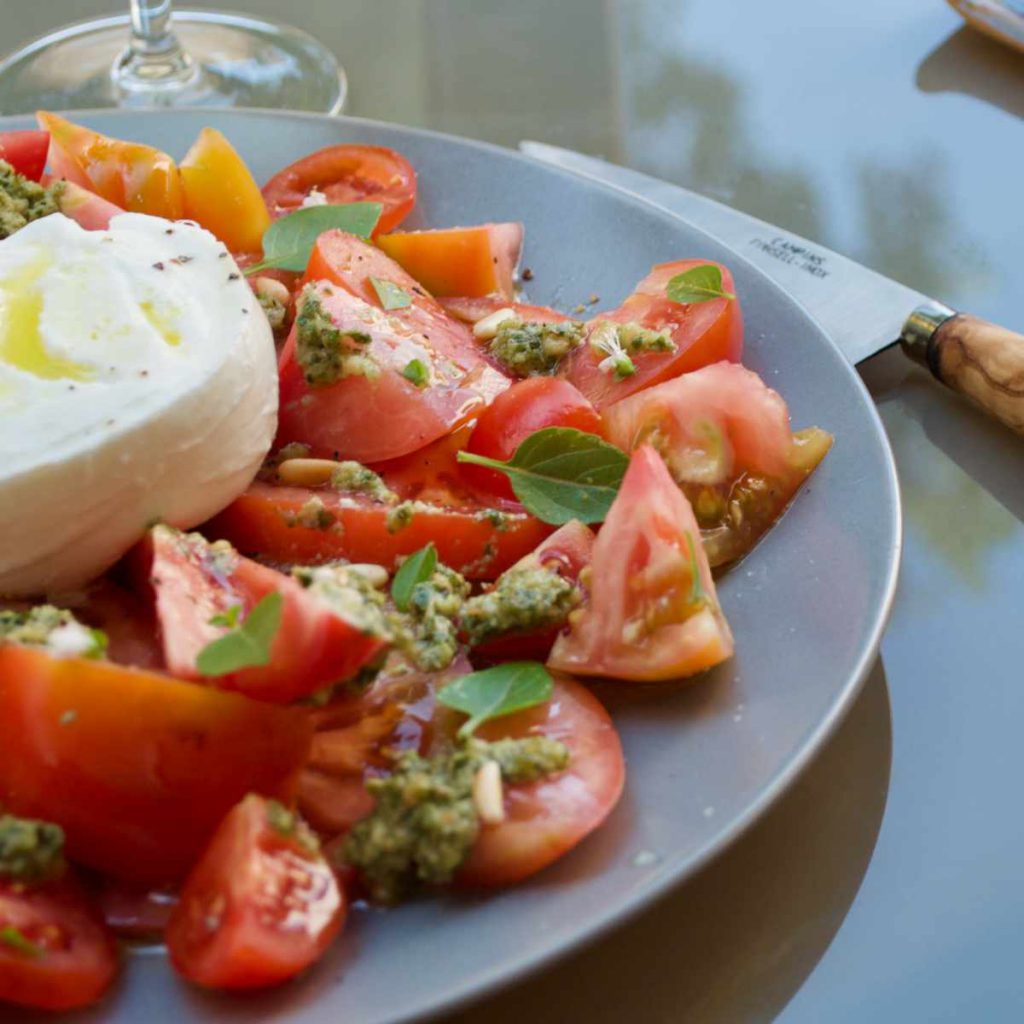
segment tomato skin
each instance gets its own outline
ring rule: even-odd
[[[69,857],[125,880],[156,885],[182,878],[225,813],[250,790],[287,800],[293,792],[298,771],[307,756],[312,731],[303,709],[278,707],[165,676],[94,660],[54,658],[39,650],[7,644],[0,648],[0,721],[4,722],[5,752],[0,761],[0,800],[14,813],[59,823],[65,830]]]
[[[605,676],[628,682],[650,682],[681,678],[703,671],[733,655],[732,634],[719,605],[707,558],[701,546],[698,526],[689,502],[673,481],[659,454],[647,444],[635,450],[619,491],[599,533],[593,549],[589,593],[577,619],[556,640],[547,664],[553,669],[585,676]],[[693,599],[702,590],[703,599]]]
[[[33,181],[39,182],[45,168],[50,141],[48,132],[41,130],[16,130],[0,132],[0,159],[8,163],[19,174]]]
[[[410,554],[433,541],[441,561],[472,579],[492,579],[539,544],[552,528],[524,513],[509,513],[505,529],[499,530],[486,519],[486,506],[438,507],[417,511],[408,525],[392,534],[387,528],[388,506],[323,490],[280,486],[258,481],[204,527],[204,533],[230,540],[238,550],[280,563],[316,564],[338,559],[379,564],[393,572],[400,557]],[[335,519],[337,526],[320,529],[294,525],[303,505],[317,496]]]
[[[263,195],[272,217],[277,218],[299,207],[314,187],[323,193],[329,203],[344,203],[358,201],[372,201],[381,203],[383,208],[375,233],[391,231],[402,222],[415,205],[417,189],[415,170],[405,157],[396,151],[386,147],[354,144],[342,144],[322,149],[306,156],[278,172],[263,187]]]
[[[269,823],[267,800],[250,794],[227,815],[185,883],[166,930],[168,953],[176,971],[200,986],[239,990],[277,985],[307,968],[320,956],[341,929],[346,912],[345,897],[323,855],[307,848],[294,834],[284,834]]]
[[[263,235],[271,221],[259,188],[241,157],[222,134],[207,126],[202,131],[179,166],[183,191],[184,215],[210,231],[233,252],[255,251],[261,248]]]
[[[655,266],[618,309],[593,316],[591,324],[606,320],[622,323],[636,322],[649,329],[670,331],[677,348],[675,353],[640,353],[632,357],[637,370],[635,374],[620,381],[598,366],[604,357],[585,342],[570,355],[563,366],[563,372],[599,410],[649,386],[722,360],[738,362],[742,352],[743,326],[739,300],[719,298],[696,304],[681,304],[670,301],[664,294],[668,281],[677,274],[710,262],[702,260],[681,260]],[[721,270],[723,290],[736,294],[730,271],[722,265],[712,263]]]
[[[176,219],[182,218],[184,205],[180,176],[176,164],[167,154],[146,145],[109,138],[50,112],[37,112],[39,125],[50,133],[49,161],[54,175],[90,190],[125,210]]]
[[[518,446],[531,434],[548,427],[566,427],[601,436],[603,432],[601,417],[587,399],[569,382],[559,378],[539,376],[518,381],[497,397],[481,414],[468,442],[467,451],[505,462],[513,456]],[[515,501],[515,495],[508,477],[496,470],[463,462],[460,467],[465,479],[482,492]]]
[[[27,885],[5,880],[0,881],[0,928],[14,928],[44,952],[37,956],[18,951],[5,943],[0,943],[0,1001],[52,1011],[69,1010],[87,1006],[99,1000],[109,987],[118,972],[117,946],[99,913],[68,868],[60,878],[36,885]]]
[[[515,274],[522,248],[524,229],[522,223],[489,223],[475,226],[403,232],[381,235],[377,240],[378,246],[407,271],[434,296],[484,296],[495,295],[511,300],[515,294]]]
[[[239,555],[231,571],[215,563],[207,542],[161,526],[151,530],[141,550],[160,623],[167,671],[178,677],[241,693],[253,698],[284,704],[308,696],[333,683],[349,678],[382,650],[386,644],[347,621],[292,577]],[[219,677],[204,677],[197,668],[197,658],[204,647],[224,634],[224,627],[211,624],[211,619],[238,605],[246,616],[261,599],[274,592],[283,598],[280,625],[272,641],[268,665],[246,667]]]
[[[751,371],[735,363],[720,362],[654,386],[610,406],[603,412],[608,439],[628,453],[653,436],[674,479],[698,509],[704,546],[712,566],[720,566],[743,556],[777,520],[802,484],[828,451],[832,438],[816,427],[793,434],[785,401]],[[733,500],[747,501],[737,523],[727,510]]]

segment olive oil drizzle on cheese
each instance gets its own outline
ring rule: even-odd
[[[43,308],[43,295],[36,285],[39,279],[52,265],[52,259],[45,251],[41,253],[0,282],[0,360],[16,369],[46,380],[72,379],[79,382],[93,379],[94,372],[91,368],[61,357],[51,355],[44,344],[40,328],[40,321]]]

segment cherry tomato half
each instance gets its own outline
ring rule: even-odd
[[[289,811],[250,794],[227,815],[183,887],[165,932],[168,950],[174,969],[190,980],[205,987],[247,989],[278,984],[302,971],[317,959],[341,929],[346,911],[344,896],[309,829]]]
[[[417,188],[415,171],[410,163],[399,153],[386,147],[352,144],[342,144],[325,148],[302,158],[274,175],[263,188],[263,195],[272,217],[278,217],[299,207],[314,189],[323,194],[328,203],[345,203],[357,201],[370,201],[382,203],[383,211],[376,230],[381,233],[394,230],[415,206]]]
[[[0,1001],[49,1010],[67,1010],[89,1005],[100,998],[114,979],[119,966],[116,945],[99,912],[68,869],[59,879],[32,885],[0,880],[0,935],[7,936],[0,944]]]

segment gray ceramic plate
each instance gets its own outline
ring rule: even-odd
[[[621,729],[629,770],[625,797],[607,825],[568,857],[529,883],[486,899],[435,899],[388,912],[356,911],[339,943],[310,975],[273,993],[243,1000],[203,995],[177,982],[159,953],[132,957],[118,991],[101,1008],[74,1019],[102,1022],[256,1021],[373,1024],[427,1016],[511,980],[587,939],[636,910],[722,849],[775,800],[833,729],[853,698],[875,653],[894,590],[900,542],[900,518],[894,465],[878,417],[857,375],[800,307],[740,257],[690,226],[638,200],[498,148],[419,131],[355,120],[281,114],[196,112],[94,114],[80,118],[101,131],[154,144],[180,157],[204,124],[220,128],[244,156],[260,181],[304,153],[340,141],[379,143],[400,149],[418,169],[421,190],[414,224],[439,226],[518,219],[526,223],[525,264],[534,270],[530,299],[567,309],[596,291],[605,307],[617,303],[655,262],[697,255],[730,265],[743,303],[748,363],[787,398],[795,424],[824,426],[837,436],[834,449],[790,511],[756,550],[721,581],[720,597],[738,640],[734,662],[692,686],[646,692],[606,686],[600,690]]]

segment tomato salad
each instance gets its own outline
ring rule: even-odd
[[[40,131],[0,133],[0,265],[50,217],[72,219],[74,241],[185,233],[213,251],[230,295],[244,295],[244,332],[272,370],[259,421],[270,429],[227,504],[204,522],[182,513],[137,522],[102,552],[108,571],[64,592],[23,582],[0,605],[0,1000],[53,1010],[100,1000],[118,971],[118,937],[163,936],[172,968],[199,987],[242,989],[278,984],[311,966],[335,940],[354,902],[394,903],[447,887],[480,889],[516,884],[569,852],[612,813],[625,783],[625,761],[614,723],[586,681],[601,676],[623,685],[690,680],[732,657],[734,641],[714,580],[764,536],[829,449],[831,436],[816,427],[793,432],[784,400],[742,364],[742,309],[728,267],[689,256],[655,266],[618,308],[601,310],[597,299],[568,313],[528,303],[518,289],[524,225],[510,222],[403,231],[417,194],[416,169],[397,151],[345,143],[302,157],[260,187],[226,137],[206,128],[181,162],[147,145],[105,137],[51,113],[39,114]],[[45,319],[32,351],[0,329],[0,368],[88,388],[90,374],[48,355]],[[131,323],[173,360],[191,338],[156,291]],[[209,446],[182,417],[160,444]],[[116,486],[92,451],[94,486]],[[180,276],[195,254],[168,261]]]

